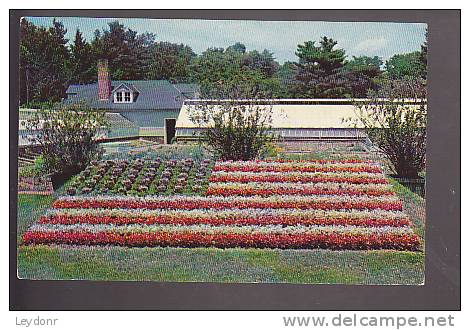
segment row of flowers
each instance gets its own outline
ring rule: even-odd
[[[299,172],[297,171],[284,173],[274,172],[262,172],[258,173],[246,172],[235,172],[213,171],[209,179],[210,182],[237,182],[241,183],[258,182],[286,182],[309,183],[329,182],[342,183],[364,184],[366,183],[385,184],[388,182],[382,173],[350,173],[346,172],[338,173],[306,172]]]
[[[223,225],[347,225],[377,227],[382,226],[401,227],[411,225],[408,217],[402,211],[385,211],[381,210],[363,211],[354,210],[348,211],[301,210],[293,209],[247,209],[205,210],[164,210],[160,209],[154,210],[126,209],[53,209],[39,219],[39,224],[61,224],[65,225],[76,224],[112,224],[116,225],[139,224],[149,225],[156,224],[190,225],[197,224],[204,224],[216,226]]]
[[[29,231],[24,234],[23,239],[25,244],[58,244],[81,245],[112,245],[136,247],[168,246],[175,247],[207,247],[230,248],[238,247],[245,248],[266,248],[299,249],[325,248],[342,250],[343,249],[384,249],[407,250],[417,250],[420,244],[419,239],[415,234],[400,234],[388,233],[370,234],[326,233],[279,234],[267,233],[218,233],[210,234],[202,232],[180,232],[172,231],[166,232],[162,231],[156,232],[130,232],[122,233],[118,232],[56,231]]]
[[[235,172],[233,171],[248,172],[290,172],[294,171],[305,172],[353,172],[380,173],[381,169],[379,165],[367,163],[307,163],[303,162],[295,163],[261,162],[246,161],[246,162],[238,161],[240,162],[216,162],[214,169],[216,171]]]
[[[243,196],[231,196],[227,197],[213,196],[208,197],[175,195],[175,196],[124,197],[118,196],[74,197],[64,197],[57,200],[53,203],[53,208],[117,208],[140,209],[179,209],[183,210],[198,209],[254,208],[285,208],[308,209],[336,210],[341,209],[356,209],[360,210],[367,209],[398,210],[402,210],[402,204],[400,200],[394,196],[316,196],[314,199],[310,196],[301,196],[279,195],[266,197],[254,196],[247,197]]]
[[[225,225],[215,226],[203,224],[187,225],[181,225],[177,226],[164,224],[154,224],[150,225],[132,224],[117,226],[113,224],[74,224],[70,225],[54,224],[35,224],[30,227],[30,231],[41,232],[54,232],[58,231],[67,232],[84,232],[112,232],[124,234],[132,233],[171,232],[200,232],[208,234],[228,233],[247,234],[327,234],[338,233],[352,235],[394,234],[399,235],[413,234],[412,228],[406,227],[393,227],[389,226],[375,227],[368,227],[341,225],[329,225],[325,226],[313,225],[308,226],[300,225],[293,226],[273,225],[266,225],[262,226],[254,225],[237,226]]]
[[[381,196],[394,194],[390,185],[384,184],[356,184],[324,182],[316,183],[302,183],[280,182],[239,183],[225,182],[211,182],[206,192],[206,195],[213,196],[252,196],[256,195],[261,196],[284,195],[349,195],[353,196],[358,195]]]
[[[302,163],[307,163],[328,164],[334,164],[339,163],[337,164],[358,163],[372,163],[372,161],[359,159],[357,158],[349,158],[351,159],[343,158],[339,158],[337,159],[305,159],[301,160],[297,159],[268,159],[268,161],[278,163],[295,163],[293,164]],[[232,161],[228,160],[230,161],[225,161],[220,163],[230,163],[245,162],[243,161]],[[253,160],[252,162],[257,163],[261,163],[265,161],[263,160]]]

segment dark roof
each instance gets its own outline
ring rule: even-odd
[[[122,84],[129,88],[138,91],[138,96],[134,102],[130,103],[114,103],[111,96],[109,100],[101,101],[98,97],[98,87],[97,83],[82,85],[70,85],[66,91],[67,97],[63,103],[73,103],[84,102],[94,108],[108,110],[145,110],[168,109],[180,109],[184,99],[192,98],[196,98],[197,84],[172,84],[166,80],[129,80],[129,81],[115,80],[111,81],[111,90]]]
[[[122,83],[116,86],[112,89],[112,92],[116,91],[117,89],[123,87],[129,91],[135,93],[139,93],[139,92],[135,87],[133,84],[126,83]]]

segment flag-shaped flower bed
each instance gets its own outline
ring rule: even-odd
[[[57,199],[50,210],[22,236],[26,244],[114,245],[135,247],[156,246],[188,247],[313,249],[317,248],[340,249],[380,249],[417,250],[420,246],[420,239],[412,230],[410,220],[402,210],[402,204],[392,191],[379,165],[355,160],[336,161],[310,161],[300,162],[276,161],[216,162],[209,177],[208,188],[199,196],[190,195],[150,196],[68,196]]]

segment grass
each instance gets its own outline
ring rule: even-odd
[[[50,195],[39,195],[20,194],[18,197],[18,206],[17,229],[17,239],[19,244],[21,244],[21,237],[24,232],[39,218],[50,205],[53,201],[54,197]]]
[[[424,252],[370,251],[293,250],[265,249],[231,249],[201,248],[186,249],[182,248],[73,247],[69,246],[19,246],[18,248],[18,273],[20,278],[31,279],[63,280],[70,279],[103,280],[115,280],[191,282],[261,282],[353,284],[422,284],[424,280]],[[18,238],[49,207],[53,200],[53,196],[20,195],[18,201]],[[423,205],[423,199],[392,180],[394,189],[404,201],[405,210],[409,211],[418,233],[424,238],[424,212],[417,212]]]
[[[18,259],[19,277],[26,278],[56,280],[67,279],[107,280],[216,282],[320,283],[363,284],[420,284],[422,280],[424,257],[422,253],[383,251],[358,251],[238,249],[195,248],[191,249],[175,248],[77,247],[43,246],[20,246]]]

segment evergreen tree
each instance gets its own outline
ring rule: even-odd
[[[96,71],[94,67],[96,64],[96,60],[93,56],[91,45],[83,38],[82,34],[79,29],[77,29],[74,42],[70,47],[71,54],[72,70],[71,79],[72,83],[80,84],[84,84],[89,83],[97,79],[96,75]]]
[[[112,79],[121,80],[136,80],[143,79],[146,73],[150,56],[150,49],[155,37],[153,34],[147,33],[139,36],[137,32],[125,27],[117,21],[108,23],[108,30],[99,31],[95,31],[95,37],[92,43],[92,47],[95,54],[95,58],[103,58],[108,59]]]
[[[302,45],[298,45],[296,54],[300,60],[296,63],[297,68],[296,79],[296,93],[299,97],[314,98],[332,98],[341,97],[345,94],[344,78],[341,70],[345,63],[345,51],[342,49],[334,49],[337,44],[337,42],[330,38],[324,37],[320,41],[320,45],[316,46],[314,41],[307,41]]]

